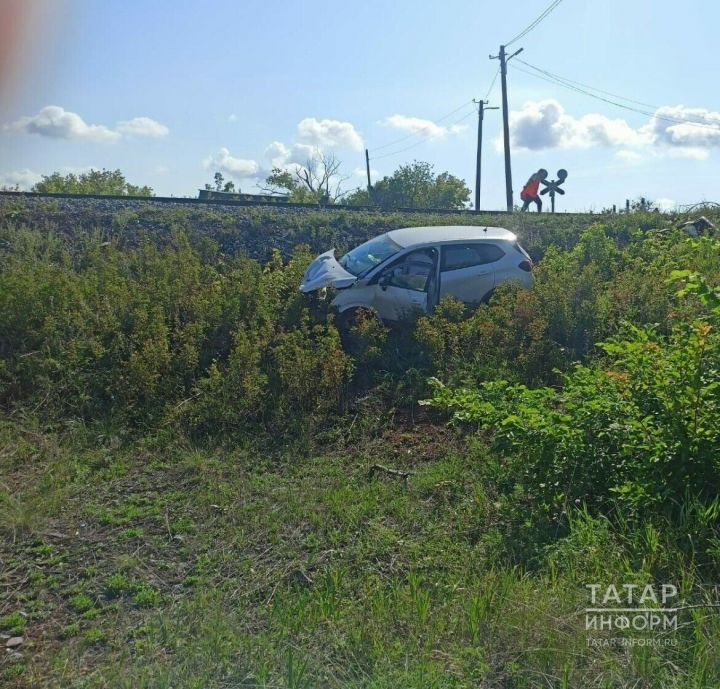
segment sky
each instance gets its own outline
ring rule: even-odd
[[[477,132],[476,99],[488,97],[490,107],[500,105],[499,61],[488,59],[544,11],[552,0],[516,0],[512,3],[460,0],[437,2],[371,0],[333,5],[307,0],[191,2],[187,0],[0,0],[0,184],[28,188],[44,174],[120,168],[130,183],[151,186],[158,195],[195,196],[217,169],[244,191],[254,192],[273,167],[293,169],[321,151],[341,161],[347,189],[365,185],[365,148],[369,148],[373,181],[414,160],[431,162],[437,172],[449,171],[474,187]],[[663,0],[563,0],[541,23],[508,50],[524,49],[508,66],[508,94],[515,199],[531,173],[543,166],[553,179],[558,168],[567,169],[566,195],[558,200],[558,210],[597,210],[644,196],[665,206],[720,200],[720,93],[716,87],[720,55],[713,47],[720,18],[720,2],[701,0],[680,4]],[[501,209],[505,206],[501,113],[492,109],[484,115],[482,208]],[[601,100],[543,79],[528,64],[609,94]]]

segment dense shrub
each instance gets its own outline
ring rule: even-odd
[[[707,479],[695,458],[691,475],[676,472],[678,453],[683,465],[716,442],[712,439],[685,441],[686,425],[669,426],[665,453],[646,454],[640,439],[619,441],[605,427],[659,413],[666,400],[649,409],[647,389],[660,390],[663,382],[648,377],[660,371],[653,347],[661,349],[667,382],[680,380],[683,357],[693,356],[700,340],[712,351],[716,335],[693,324],[703,311],[702,299],[720,274],[720,256],[714,239],[688,240],[682,233],[648,233],[633,226],[631,216],[591,226],[567,242],[556,242],[558,229],[547,224],[547,237],[535,236],[535,247],[543,256],[532,292],[503,285],[490,303],[471,311],[449,299],[413,327],[388,330],[372,318],[360,319],[342,342],[326,302],[296,289],[312,252],[300,246],[286,259],[277,249],[266,264],[224,252],[218,239],[198,233],[183,209],[116,214],[114,230],[79,230],[72,236],[26,228],[7,216],[0,234],[0,402],[7,409],[23,407],[52,419],[117,417],[133,424],[176,421],[192,433],[221,435],[225,430],[251,427],[275,434],[304,426],[311,417],[325,423],[371,389],[379,406],[412,406],[427,390],[424,380],[435,374],[453,389],[475,390],[483,404],[493,402],[499,411],[482,419],[487,428],[496,424],[537,453],[524,466],[525,484],[538,493],[536,502],[550,515],[570,498],[603,505],[612,494],[641,505],[700,488]],[[679,302],[667,276],[680,268],[709,276],[706,285]],[[640,456],[651,456],[649,466],[672,473],[668,494],[660,493],[657,479],[634,466]],[[142,215],[165,221],[152,234],[143,229],[130,243],[117,227],[128,233]],[[338,215],[308,229],[323,234],[347,230],[351,216]],[[569,491],[565,486],[581,458],[584,477]],[[219,212],[213,221],[227,227],[223,243],[235,232],[228,217]],[[256,209],[248,209],[259,230],[268,219]],[[511,409],[513,404],[534,415],[532,423]],[[631,423],[626,433],[641,433]],[[679,396],[672,404],[689,404]]]
[[[509,481],[504,488],[536,523],[558,523],[571,508],[584,503],[594,514],[605,513],[639,521],[655,514],[675,523],[686,517],[686,505],[694,504],[715,514],[720,468],[720,339],[715,328],[720,307],[716,305],[704,318],[676,324],[669,334],[661,334],[652,326],[625,325],[616,336],[598,345],[606,356],[587,364],[577,364],[570,372],[561,374],[559,387],[529,387],[500,380],[489,381],[473,387],[449,387],[436,380],[434,396],[427,403],[450,412],[454,420],[491,433],[495,449],[506,459]],[[706,304],[718,298],[712,289],[689,289],[704,294]],[[717,532],[711,531],[703,547],[716,548]]]
[[[698,302],[678,302],[674,296],[675,288],[666,281],[673,269],[690,267],[708,275],[720,276],[720,253],[714,240],[689,240],[680,234],[661,239],[636,233],[622,251],[606,228],[599,225],[585,231],[573,249],[565,252],[550,246],[535,272],[536,282],[532,292],[507,285],[497,289],[491,302],[469,314],[459,303],[443,302],[431,316],[420,319],[416,335],[431,356],[433,370],[439,371],[443,380],[457,382],[479,381],[500,378],[531,384],[557,382],[556,369],[569,370],[573,363],[598,353],[594,344],[615,334],[625,320],[641,325],[656,324],[659,332],[667,334],[673,323],[690,318],[698,311]]]
[[[254,261],[241,258],[203,262],[182,231],[175,231],[163,250],[148,242],[124,251],[103,242],[89,243],[80,256],[74,256],[53,238],[41,239],[27,229],[8,232],[13,250],[3,256],[0,277],[0,352],[2,359],[0,396],[5,406],[28,404],[48,415],[93,418],[114,413],[148,422],[159,418],[175,405],[190,399],[183,407],[191,410],[204,389],[216,397],[209,414],[221,419],[224,415],[255,420],[265,419],[270,409],[277,415],[339,408],[345,384],[351,368],[336,331],[320,310],[311,315],[296,287],[309,256],[301,249],[287,264],[277,255],[265,269]],[[218,409],[225,398],[228,409]],[[218,375],[224,391],[218,390]]]

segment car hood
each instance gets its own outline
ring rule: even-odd
[[[348,287],[356,281],[357,277],[343,268],[336,259],[333,248],[314,259],[305,272],[300,288],[301,291],[306,293],[320,289],[324,287],[331,286],[338,288]]]

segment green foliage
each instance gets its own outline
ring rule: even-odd
[[[533,387],[492,380],[471,388],[450,388],[437,381],[431,405],[449,411],[457,422],[470,423],[492,433],[495,449],[507,458],[515,482],[507,488],[541,521],[556,522],[575,504],[586,504],[594,512],[617,513],[638,518],[653,514],[666,515],[676,523],[684,506],[692,499],[706,506],[713,502],[720,475],[717,449],[720,444],[720,338],[710,323],[701,320],[676,325],[668,335],[660,335],[653,327],[625,326],[619,335],[598,345],[606,357],[589,365],[578,365],[560,377],[560,387]]]
[[[401,166],[390,176],[386,176],[374,185],[369,199],[366,191],[361,190],[347,197],[345,203],[352,205],[368,205],[368,201],[383,208],[419,208],[460,209],[465,208],[470,198],[470,191],[464,181],[446,172],[435,175],[432,164],[416,161],[411,164]]]
[[[104,640],[104,635],[101,629],[95,628],[90,628],[85,634],[83,638],[84,642],[89,645],[96,645],[102,643]]]
[[[71,638],[78,635],[80,632],[80,625],[79,621],[74,623],[70,624],[63,627],[60,632],[60,638],[65,639]]]
[[[56,171],[50,175],[43,175],[41,180],[32,187],[31,191],[45,193],[99,194],[104,195],[154,196],[153,189],[148,186],[138,186],[130,184],[119,169],[112,171],[104,169],[100,170],[93,169],[79,174],[71,173],[64,175]]]
[[[689,240],[680,233],[654,234],[656,214],[613,216],[591,225],[576,218],[507,218],[537,258],[535,290],[501,287],[489,303],[472,310],[450,299],[407,328],[387,328],[369,313],[360,313],[339,332],[326,301],[296,289],[312,251],[293,247],[301,239],[319,251],[402,225],[427,223],[429,217],[327,210],[292,214],[244,208],[241,215],[147,208],[103,215],[77,213],[68,227],[18,203],[0,207],[0,554],[14,581],[0,632],[16,633],[24,622],[45,641],[25,657],[33,685],[122,686],[438,686],[717,686],[720,675],[717,616],[686,610],[674,647],[587,648],[582,586],[590,581],[677,582],[687,602],[716,577],[720,560],[718,284],[720,253],[716,239]],[[416,409],[431,385],[431,409]],[[408,474],[372,470],[377,463]]]
[[[138,608],[150,608],[155,607],[161,602],[161,593],[156,589],[148,585],[143,585],[138,587],[134,596],[133,601]]]
[[[27,625],[27,618],[18,612],[0,616],[0,629],[4,632],[12,636],[19,636],[23,634]]]
[[[215,191],[234,192],[240,193],[240,187],[236,188],[234,182],[231,180],[225,181],[224,177],[221,172],[218,171],[214,173],[213,184],[205,184],[205,190],[211,190],[214,188]]]
[[[684,265],[711,275],[720,274],[720,255],[715,241],[708,239],[698,241],[688,240],[680,235],[663,241],[638,234],[622,249],[607,227],[596,225],[584,231],[572,249],[563,251],[551,245],[535,270],[535,286],[531,292],[507,284],[496,290],[489,304],[469,313],[458,303],[443,302],[431,316],[419,319],[416,335],[430,356],[433,370],[442,371],[444,380],[457,383],[501,378],[528,384],[545,384],[558,382],[557,370],[568,371],[574,363],[597,355],[596,343],[617,334],[624,321],[642,325],[655,325],[660,334],[669,334],[673,323],[700,316],[702,306],[698,301],[676,300],[676,288],[666,280],[674,268]]]
[[[133,587],[129,578],[126,575],[119,573],[114,574],[107,580],[106,587],[108,593],[111,597],[115,596],[119,596],[126,592],[131,591]]]
[[[138,420],[179,413],[200,425],[211,421],[214,427],[281,417],[291,409],[305,413],[339,408],[352,369],[335,329],[324,316],[311,317],[296,288],[309,255],[301,251],[286,265],[278,256],[264,271],[256,262],[238,259],[213,265],[203,264],[183,233],[177,231],[164,252],[148,243],[128,252],[91,244],[81,263],[76,266],[66,252],[48,256],[49,246],[22,250],[26,231],[15,234],[17,252],[5,257],[0,283],[0,317],[5,325],[0,340],[3,366],[0,370],[0,398],[8,405],[34,398],[40,409],[92,419],[114,411]]]
[[[84,594],[78,594],[73,596],[70,602],[70,604],[74,611],[78,613],[84,613],[88,611],[94,607],[94,600],[90,597]]]
[[[325,205],[334,203],[346,194],[342,189],[342,184],[347,178],[342,177],[340,171],[341,163],[331,154],[316,150],[301,166],[297,166],[294,171],[275,167],[265,181],[264,191],[274,194],[279,194],[287,197],[291,203],[319,203]]]
[[[296,177],[294,174],[287,170],[277,168],[273,168],[272,172],[267,178],[265,182],[266,187],[269,192],[287,197],[291,203],[319,203],[322,197],[323,193],[322,189],[311,188]]]

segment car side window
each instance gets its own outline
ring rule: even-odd
[[[388,280],[387,284],[396,287],[418,291],[425,291],[434,270],[435,263],[432,251],[424,250],[409,254],[397,263],[390,267],[386,273]]]
[[[469,244],[448,245],[443,247],[442,252],[442,256],[441,271],[449,271],[492,263],[502,258],[505,254],[503,250],[495,244],[483,243]]]

